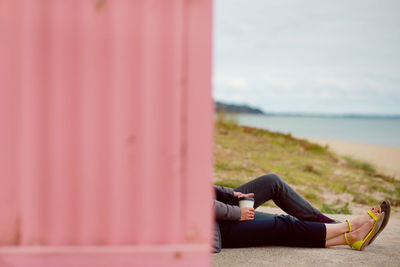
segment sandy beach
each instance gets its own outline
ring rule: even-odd
[[[311,141],[318,143],[322,145],[329,145],[329,148],[334,152],[341,155],[348,155],[356,159],[366,161],[374,164],[378,171],[382,172],[386,174],[395,176],[398,179],[400,179],[400,147],[394,147],[375,145],[356,143],[334,140],[318,138],[306,138]]]

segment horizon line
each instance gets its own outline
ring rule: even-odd
[[[319,112],[314,113],[302,112],[282,112],[264,111],[263,109],[263,114],[259,114],[261,115],[274,116],[291,116],[296,117],[294,116],[301,117],[336,117],[357,118],[399,118],[400,120],[400,114],[378,114],[364,113],[366,114],[360,113],[317,113]]]
[[[313,112],[304,112],[298,111],[300,112],[292,111],[265,111],[264,109],[245,103],[232,103],[216,100],[214,99],[215,103],[240,107],[245,107],[263,112],[259,115],[273,115],[271,116],[278,115],[291,116],[314,117],[345,117],[352,118],[350,117],[361,118],[400,118],[400,113],[397,114],[393,113],[355,113],[351,112],[341,113],[335,113]],[[254,114],[252,113],[247,113],[248,114]],[[245,113],[247,112],[243,112],[241,113]]]

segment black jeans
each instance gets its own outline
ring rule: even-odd
[[[289,214],[301,220],[298,220],[290,216],[281,216],[258,212],[256,212],[254,220],[248,221],[219,221],[222,243],[222,247],[244,247],[270,245],[301,246],[302,247],[325,247],[326,229],[325,224],[318,222],[318,215],[321,213],[316,209],[297,193],[278,176],[274,174],[270,174],[259,177],[233,190],[244,193],[255,193],[255,209],[263,203],[271,199],[281,208]]]
[[[275,204],[287,213],[303,221],[312,221],[319,222],[318,215],[321,213],[296,192],[276,174],[267,174],[253,180],[234,189],[235,192],[250,193],[255,193],[254,199],[255,201],[254,208],[258,207],[269,200],[273,200]],[[255,218],[271,218],[277,216],[275,215],[266,213],[256,212]]]

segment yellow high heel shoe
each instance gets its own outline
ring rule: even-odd
[[[368,211],[369,216],[375,220],[375,222],[372,228],[368,234],[367,234],[363,240],[360,240],[350,244],[347,237],[347,233],[344,234],[346,242],[349,246],[357,250],[362,251],[369,243],[369,242],[372,238],[373,237],[377,235],[377,233],[381,226],[386,213],[382,212],[378,218],[372,211]],[[347,221],[349,225],[350,232],[351,230],[350,222],[347,219]]]
[[[350,220],[346,219],[347,224],[348,222],[349,231],[346,233],[344,233],[346,243],[351,247],[352,247],[350,243],[347,238],[347,233],[350,233],[352,229],[351,223]]]

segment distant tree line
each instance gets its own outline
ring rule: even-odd
[[[216,111],[219,112],[224,111],[222,112],[231,113],[243,113],[260,114],[264,114],[264,112],[259,109],[250,107],[247,105],[242,105],[230,104],[218,102],[216,102]]]

